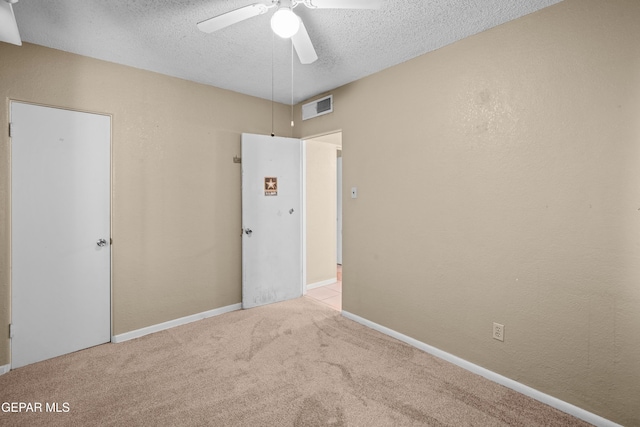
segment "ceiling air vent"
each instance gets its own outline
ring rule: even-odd
[[[305,120],[329,113],[333,112],[333,101],[332,94],[309,103],[302,105],[302,119]]]

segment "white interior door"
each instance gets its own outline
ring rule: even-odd
[[[15,368],[110,341],[111,328],[110,313],[110,117],[15,102],[11,102],[11,163],[12,301],[11,365]]]
[[[249,134],[242,134],[242,210],[243,240],[242,244],[243,268],[242,297],[243,309],[296,298],[302,295],[302,166],[302,141],[297,139]]]

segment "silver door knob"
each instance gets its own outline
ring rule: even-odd
[[[99,239],[97,242],[97,246],[102,247],[106,246],[107,242],[105,239]]]
[[[252,234],[252,230],[248,228],[245,229],[245,234],[250,235]]]

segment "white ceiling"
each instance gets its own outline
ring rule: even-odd
[[[272,99],[272,56],[273,60],[273,100],[291,105],[291,42],[274,36],[268,23],[274,10],[210,34],[201,33],[196,27],[197,22],[261,0],[21,0],[13,6],[23,41],[177,77],[267,99]],[[459,40],[556,3],[562,0],[386,0],[381,10],[312,10],[300,5],[294,10],[304,21],[319,58],[315,63],[302,66],[294,55],[293,67],[293,99],[296,103]]]

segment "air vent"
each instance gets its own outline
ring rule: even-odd
[[[325,97],[303,105],[302,108],[302,119],[305,120],[313,118],[322,115],[330,113],[333,111],[333,99],[331,95]]]

